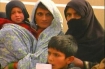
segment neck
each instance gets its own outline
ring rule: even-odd
[[[68,69],[68,65],[62,68],[60,69]]]
[[[41,32],[46,28],[43,28],[37,27],[36,31],[41,31]]]

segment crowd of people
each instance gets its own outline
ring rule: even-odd
[[[105,37],[104,36],[104,30],[100,24],[94,13],[93,9],[87,0],[72,0],[68,2],[64,10],[65,19],[67,20],[68,29],[66,33],[63,32],[63,19],[61,14],[59,10],[56,6],[54,2],[51,0],[38,0],[35,4],[33,10],[31,14],[31,19],[29,22],[28,18],[30,17],[28,11],[23,3],[19,0],[13,0],[8,3],[7,3],[5,8],[6,8],[5,12],[1,12],[0,15],[0,63],[1,69],[36,69],[36,63],[52,64],[52,69],[89,69],[94,68],[93,66],[101,62],[101,60],[105,61],[104,52],[104,46],[105,48],[104,41]],[[105,65],[103,68],[104,69]]]

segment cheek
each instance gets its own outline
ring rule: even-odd
[[[59,65],[60,65],[66,61],[63,59],[58,58],[60,59],[55,59],[55,63]]]
[[[25,18],[23,14],[21,14],[21,17],[24,21]]]
[[[42,20],[38,17],[36,15],[34,19],[36,21],[33,21],[37,23],[37,24]]]
[[[11,20],[14,21],[15,20],[15,16],[13,15],[11,15]]]
[[[81,17],[82,16],[78,16],[77,18],[76,16],[76,19],[80,19]]]
[[[68,17],[66,18],[68,22],[71,18],[69,17]]]
[[[65,60],[56,60],[56,63],[55,64],[57,68],[62,68],[66,66],[66,64]]]
[[[53,20],[53,18],[49,18],[48,21],[49,19],[49,24],[50,26]]]
[[[39,25],[41,20],[36,18],[35,17],[35,21],[34,22],[38,25]]]

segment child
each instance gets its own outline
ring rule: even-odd
[[[30,27],[28,19],[29,17],[29,15],[24,5],[21,1],[17,1],[13,0],[15,1],[9,1],[11,2],[7,3],[6,8],[6,15],[7,19],[0,18],[0,58],[1,56],[0,60],[1,68],[3,68],[9,64],[10,63],[15,61],[16,62],[20,59],[24,57],[25,57],[25,55],[29,53],[30,49],[28,48],[32,47],[34,40],[35,40],[33,35],[34,30]],[[15,62],[14,65],[16,64]]]
[[[61,36],[56,36],[52,37],[50,41],[49,40],[48,49],[48,63],[51,64],[52,64],[52,69],[69,69],[69,64],[71,64],[73,62],[75,54],[76,54],[78,47],[75,40],[74,39],[71,35],[65,35]],[[77,67],[77,68],[75,67],[76,69],[80,69]],[[72,69],[74,69],[73,67]]]
[[[24,23],[22,22],[26,23],[29,23],[29,19],[28,21],[29,16],[28,11],[26,9],[24,4],[20,1],[9,1],[11,2],[7,3],[6,8],[6,14],[7,18],[15,23]]]
[[[9,24],[7,23],[11,24],[10,23],[19,25],[25,28],[31,32],[32,34],[33,32],[33,31],[30,26],[29,23],[29,19],[28,21],[29,15],[24,4],[20,1],[14,1],[16,0],[12,1],[11,0],[8,4],[7,2],[6,9],[6,17],[4,17],[8,19],[4,19],[3,17],[0,17],[0,30],[2,28],[4,24]]]

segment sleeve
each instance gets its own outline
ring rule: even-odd
[[[41,49],[37,51],[37,52],[33,54],[29,53],[27,56],[20,60],[19,59],[18,65],[18,69],[36,69],[36,63],[46,63],[47,61],[47,50],[46,52],[47,49],[48,48],[41,50],[43,49]]]
[[[87,61],[83,61],[83,67],[84,65],[83,69],[91,69],[94,65],[99,64],[97,62],[93,62]]]
[[[0,19],[0,30],[4,24],[9,23],[13,23],[13,22],[7,19],[1,18]]]
[[[32,46],[32,41],[35,39],[31,40],[31,39],[27,34],[29,33],[25,33],[25,30],[19,27],[20,28],[16,29],[18,27],[12,27],[14,26],[7,25],[7,28],[5,25],[0,31],[0,59],[1,67],[4,68],[7,64],[8,66],[8,63],[14,62],[18,61],[27,55],[30,51],[30,47]]]
[[[64,35],[64,32],[63,31],[59,31],[61,32],[57,35]]]

